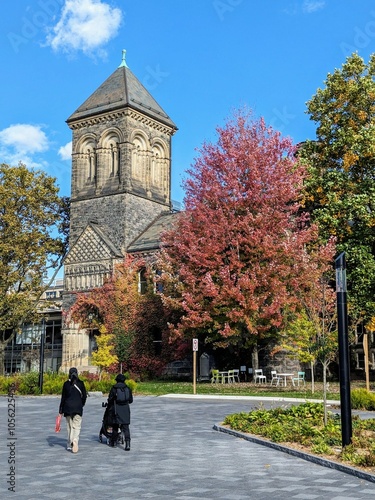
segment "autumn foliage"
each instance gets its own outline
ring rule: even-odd
[[[127,256],[123,262],[117,266],[114,273],[101,288],[94,289],[87,293],[78,293],[74,304],[69,312],[69,317],[83,328],[95,329],[106,334],[111,340],[113,347],[109,352],[111,356],[115,355],[118,362],[113,365],[113,370],[118,371],[121,363],[122,371],[129,371],[133,374],[145,377],[159,373],[168,359],[169,348],[167,341],[162,354],[157,352],[157,347],[154,341],[158,344],[163,339],[163,333],[166,329],[166,320],[163,307],[159,296],[154,293],[154,285],[153,274],[146,263],[142,260]],[[143,294],[139,293],[139,272],[143,272],[147,283]],[[105,361],[100,355],[102,366]]]
[[[177,336],[186,337],[198,336],[215,346],[243,345],[249,347],[282,327],[286,319],[285,311],[293,311],[301,304],[297,293],[315,286],[316,267],[327,265],[333,252],[318,248],[316,243],[317,231],[301,208],[300,195],[306,173],[304,167],[295,156],[295,149],[290,139],[267,127],[262,119],[256,120],[244,113],[240,112],[223,127],[217,129],[218,139],[216,144],[204,144],[185,184],[185,211],[178,216],[175,227],[164,235],[163,248],[159,265],[164,271],[161,277],[164,303],[179,309],[180,317],[172,332]]]

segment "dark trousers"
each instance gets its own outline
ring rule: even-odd
[[[123,424],[117,425],[119,424],[114,424],[113,426],[112,443],[116,443],[119,435],[119,430],[123,430],[124,434],[125,441],[128,440],[130,440],[130,431],[129,424]]]

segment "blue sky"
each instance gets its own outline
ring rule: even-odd
[[[181,182],[204,140],[216,140],[215,127],[223,124],[235,109],[247,106],[285,135],[291,136],[295,142],[315,137],[315,126],[306,114],[306,103],[323,83],[328,73],[341,66],[349,54],[356,50],[367,62],[375,47],[375,3],[369,0],[51,0],[18,0],[2,2],[2,14],[0,20],[1,87],[0,98],[0,161],[14,165],[22,161],[30,167],[43,169],[57,178],[61,195],[70,195],[70,173],[71,131],[64,122],[120,64],[122,49],[127,51],[127,64],[179,128],[173,139],[172,158],[172,199],[180,202],[184,199]]]

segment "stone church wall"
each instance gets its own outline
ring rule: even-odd
[[[127,193],[120,194],[91,199],[72,202],[70,244],[72,247],[89,222],[96,222],[104,232],[116,246],[119,249],[125,253],[126,248],[150,223],[156,219],[159,214],[169,209],[165,205],[156,203],[146,198],[136,197]]]

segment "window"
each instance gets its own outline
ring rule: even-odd
[[[147,151],[147,144],[146,139],[142,136],[138,134],[133,140],[132,161],[132,178],[138,181],[145,182],[147,167],[148,154]]]
[[[146,269],[142,269],[138,274],[138,292],[141,294],[145,294],[147,290],[147,284]]]

